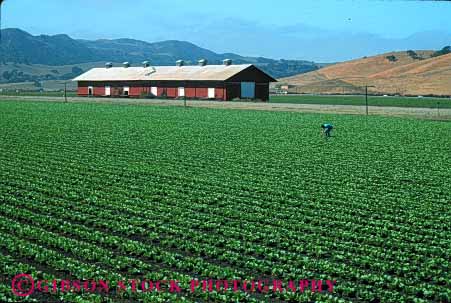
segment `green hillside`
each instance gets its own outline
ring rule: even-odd
[[[208,60],[210,64],[221,64],[223,59],[230,58],[237,64],[246,63],[255,64],[276,78],[283,77],[316,70],[323,65],[314,62],[299,60],[276,60],[259,57],[246,57],[231,53],[219,54],[197,46],[189,42],[172,40],[152,43],[130,39],[118,39],[114,40],[102,39],[93,41],[85,40],[75,40],[66,35],[56,35],[52,36],[44,35],[34,36],[19,29],[4,29],[2,33],[2,42],[0,46],[0,82],[7,83],[41,80],[62,80],[78,75],[80,70],[73,71],[60,66],[75,67],[84,67],[101,66],[106,62],[130,62],[135,65],[140,65],[142,61],[149,60],[154,65],[174,65],[176,60],[183,59],[189,64],[196,64],[198,59],[204,58]],[[10,64],[15,65],[15,75],[4,74],[4,70],[10,70]]]

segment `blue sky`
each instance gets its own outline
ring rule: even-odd
[[[139,0],[129,1],[107,0],[6,0],[3,9],[3,27],[19,27],[33,34],[53,34],[66,33],[73,37],[85,39],[114,38],[133,38],[151,42],[172,39],[189,41],[217,52],[231,52],[252,56],[264,56],[273,58],[302,59],[324,62],[340,61],[394,50],[417,49],[436,49],[451,44],[451,3],[438,1],[352,1],[348,0],[336,1],[300,1],[234,0],[224,1],[200,0]]]

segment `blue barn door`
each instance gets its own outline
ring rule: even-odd
[[[255,97],[255,82],[241,82],[241,98],[249,98],[254,99]]]

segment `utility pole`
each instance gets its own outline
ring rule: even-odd
[[[66,104],[67,102],[67,82],[64,82],[64,97]]]
[[[184,94],[184,106],[186,109],[186,79],[184,82],[184,90],[183,88]]]
[[[366,113],[367,117],[369,115],[368,96],[368,87],[374,87],[376,86],[371,86],[365,85],[365,101],[366,109]]]
[[[366,114],[368,117],[368,86],[365,86],[365,96],[366,110]]]

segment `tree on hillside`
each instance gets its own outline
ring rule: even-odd
[[[73,79],[74,78],[78,76],[83,73],[83,69],[77,66],[73,66],[70,73],[63,74],[65,75],[60,76],[60,79],[65,80]]]
[[[419,56],[416,52],[412,50],[408,50],[407,53],[412,59],[417,60],[422,60],[423,58]]]
[[[10,71],[6,71],[4,72],[3,72],[2,76],[7,82],[11,77],[11,76],[9,72]]]
[[[451,46],[447,46],[443,47],[441,50],[434,52],[431,56],[431,57],[435,57],[448,54],[449,53],[451,53]]]
[[[72,68],[72,74],[76,76],[77,76],[83,73],[83,69],[79,68],[81,67],[75,66],[73,67]]]
[[[390,56],[386,56],[386,60],[387,59],[391,62],[395,62],[399,59],[395,58],[397,57],[393,55],[388,55]]]

